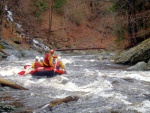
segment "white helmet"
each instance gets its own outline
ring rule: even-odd
[[[35,59],[38,60],[39,60],[39,57],[37,55]]]
[[[44,60],[43,57],[40,57],[40,61],[43,61]]]
[[[59,56],[56,58],[59,60],[61,60],[61,57]]]

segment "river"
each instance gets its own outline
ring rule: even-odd
[[[104,58],[103,60],[99,60],[101,54],[93,54],[89,55],[87,54],[83,55],[79,54],[62,54],[62,60],[66,66],[67,74],[63,75],[59,75],[51,78],[43,77],[33,77],[30,75],[20,76],[16,74],[23,69],[23,65],[30,64],[35,60],[33,59],[27,59],[21,58],[18,60],[11,61],[7,60],[7,61],[4,60],[0,62],[0,77],[14,82],[30,90],[17,90],[6,87],[5,88],[1,88],[0,93],[1,104],[13,105],[17,106],[13,111],[13,113],[18,113],[34,111],[34,113],[150,113],[150,75],[149,71],[128,71],[125,69],[129,66],[114,64],[113,60],[109,60]],[[54,107],[53,107],[51,111],[45,107],[41,107],[58,98],[63,98],[68,96],[77,96],[80,98],[76,101],[74,101],[67,103],[63,103]]]

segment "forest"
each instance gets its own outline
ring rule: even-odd
[[[107,46],[112,44],[115,49],[119,49],[115,47],[119,45],[123,46],[123,49],[127,49],[137,45],[144,40],[150,37],[150,0],[75,0],[77,1],[71,0],[25,0],[27,1],[19,0],[0,0],[0,33],[1,37],[8,37],[4,35],[7,28],[10,33],[11,37],[18,37],[13,35],[14,31],[19,34],[23,33],[23,34],[32,39],[35,38],[40,38],[51,47],[62,48],[60,47],[67,48],[73,48],[82,47],[84,42],[85,47],[93,47],[93,45],[97,45],[96,47],[102,46],[104,45],[108,50]],[[13,11],[13,21],[18,22],[24,29],[18,29],[12,20],[9,20],[7,15],[8,11]],[[114,43],[109,44],[109,41],[105,42],[105,40],[110,40],[114,38]],[[87,41],[90,37],[92,45],[86,46],[90,43]],[[5,9],[7,5],[7,10]]]

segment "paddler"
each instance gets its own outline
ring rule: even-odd
[[[54,58],[53,63],[54,61],[55,69],[64,69],[65,71],[65,67],[62,61],[61,62],[61,57],[59,56],[56,58]]]
[[[46,54],[44,58],[44,62],[43,63],[45,67],[53,67],[54,69],[53,58],[57,58],[58,57],[54,55],[54,50],[50,50],[49,53]]]
[[[35,61],[32,65],[31,67],[35,69],[39,67],[42,67],[43,65],[43,63],[39,61],[39,57],[37,56],[36,55]]]

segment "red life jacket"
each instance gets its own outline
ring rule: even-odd
[[[41,67],[41,66],[40,62],[36,61],[35,60],[35,64],[34,68],[37,69],[35,68]]]
[[[47,66],[50,66],[49,61],[50,54],[48,52],[45,56],[44,60],[44,64]]]

